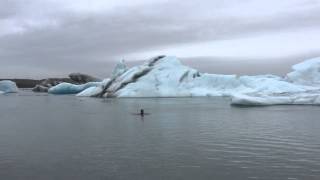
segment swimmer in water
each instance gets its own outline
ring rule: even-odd
[[[132,115],[137,115],[143,117],[151,114],[149,113],[145,113],[144,109],[140,109],[140,112],[139,109],[137,113],[132,113]]]

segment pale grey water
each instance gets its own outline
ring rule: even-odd
[[[287,179],[320,180],[320,107],[314,106],[281,106],[242,108],[230,106],[227,98],[208,98],[110,99],[106,100],[90,98],[79,98],[72,96],[48,96],[25,92],[0,97],[0,180],[11,180],[109,180],[155,180],[159,179],[204,180],[212,179],[225,180],[259,179],[272,180],[283,180]],[[143,118],[132,115],[141,107],[152,114]]]

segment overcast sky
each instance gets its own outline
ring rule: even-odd
[[[56,76],[61,78],[69,73],[79,71],[102,77],[108,76],[115,62],[123,58],[129,61],[145,59],[151,56],[161,54],[174,55],[189,61],[198,67],[213,67],[217,59],[228,64],[240,64],[249,60],[257,64],[278,63],[292,59],[298,61],[308,57],[320,56],[320,0],[177,0],[38,0],[0,0],[0,78],[24,77],[33,78],[40,78]]]

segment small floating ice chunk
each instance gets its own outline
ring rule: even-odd
[[[18,88],[15,82],[8,80],[3,80],[1,81],[0,82],[0,94],[11,93],[16,93],[18,92]]]
[[[232,96],[231,100],[231,104],[234,105],[256,106],[277,105],[320,105],[320,94],[318,93],[309,93],[311,94],[305,93],[293,93],[291,94],[287,94],[281,95],[283,94],[257,95],[253,95],[237,94]]]
[[[280,104],[286,104],[291,103],[291,99],[288,97],[279,97],[261,96],[251,96],[243,94],[236,94],[231,97],[231,104],[233,105],[237,105],[256,106],[262,106]]]

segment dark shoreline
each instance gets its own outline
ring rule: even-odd
[[[10,80],[16,83],[19,89],[20,88],[32,88],[36,86],[36,85],[41,83],[43,81],[47,79],[36,80],[34,79],[0,79],[0,81],[3,80]],[[69,78],[50,78],[50,79],[63,81],[64,82],[74,82]]]

